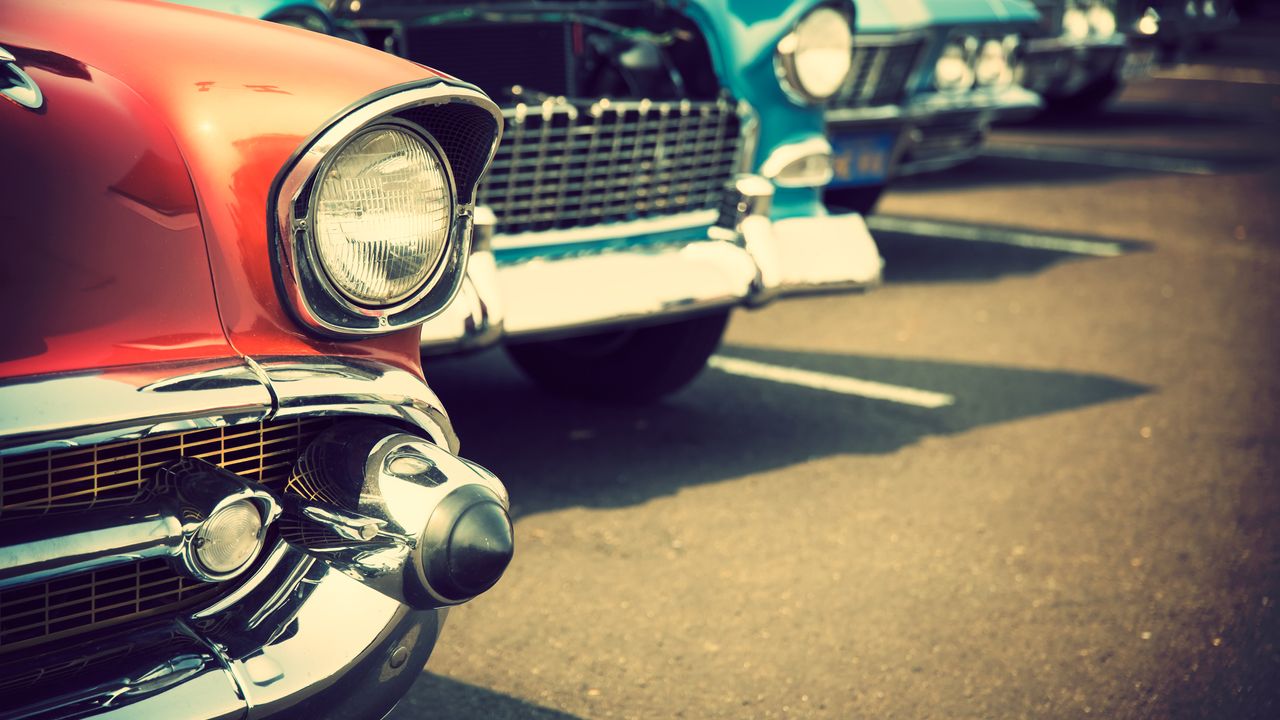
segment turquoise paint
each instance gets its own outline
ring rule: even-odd
[[[302,7],[318,11],[327,15],[326,7],[318,0],[168,0],[177,4],[254,18],[262,18],[288,8]]]

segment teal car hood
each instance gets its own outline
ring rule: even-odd
[[[1036,23],[1040,15],[1032,4],[1023,0],[859,0],[857,30],[861,33],[890,33],[933,26],[981,25],[1007,23]]]

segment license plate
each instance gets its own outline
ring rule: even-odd
[[[833,148],[833,180],[828,187],[844,187],[882,184],[887,180],[894,147],[896,143],[897,133],[893,132],[865,134],[837,134],[829,138]]]

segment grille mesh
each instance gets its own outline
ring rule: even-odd
[[[907,82],[918,61],[924,46],[922,38],[907,38],[899,39],[883,38],[855,39],[850,75],[841,89],[828,103],[828,108],[852,108],[876,106],[897,103],[903,96]]]
[[[301,448],[331,422],[319,418],[267,424],[255,424],[182,432],[85,448],[57,449],[16,457],[0,457],[0,519],[15,515],[43,514],[57,510],[87,510],[103,506],[125,504],[138,500],[145,480],[150,479],[159,467],[184,457],[202,459],[250,480],[281,489]]]
[[[182,432],[86,448],[57,449],[16,457],[0,458],[0,517],[39,515],[55,511],[84,511],[139,500],[144,482],[154,476],[156,468],[184,457],[200,458],[245,478],[282,491],[298,454],[321,432],[333,423],[330,419],[318,418]],[[221,592],[221,584],[202,583],[176,574],[164,559],[151,560],[0,590],[0,653],[153,615],[176,612],[205,602]]]
[[[633,102],[597,105],[583,110],[564,104],[529,108],[526,115],[518,108],[505,110],[507,130],[480,192],[479,203],[492,207],[498,219],[497,234],[509,234],[576,228],[597,224],[660,217],[716,208],[734,171],[743,137],[735,103],[723,100],[711,102]]]

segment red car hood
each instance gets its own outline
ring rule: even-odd
[[[0,300],[14,319],[0,344],[0,378],[157,361],[226,356],[335,355],[371,357],[419,373],[417,332],[409,331],[357,343],[324,341],[305,335],[284,310],[275,290],[267,243],[268,197],[272,182],[303,141],[345,109],[385,87],[433,76],[434,72],[386,54],[329,37],[242,18],[157,3],[116,0],[52,3],[43,0],[2,0],[0,43],[43,90],[46,106],[36,112],[0,98],[0,157],[5,157],[0,210]]]

